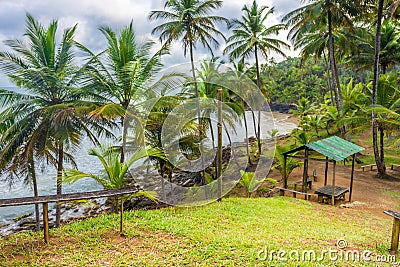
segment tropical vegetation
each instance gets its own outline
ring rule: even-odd
[[[51,164],[56,170],[55,182],[57,195],[63,194],[62,182],[73,182],[84,177],[93,178],[106,189],[122,188],[127,185],[128,171],[139,158],[148,157],[151,168],[161,176],[163,199],[169,194],[164,185],[165,180],[172,183],[186,171],[181,163],[195,164],[200,159],[202,169],[180,185],[196,188],[215,182],[230,161],[246,161],[245,168],[240,168],[242,183],[249,196],[266,177],[258,177],[254,169],[258,162],[266,157],[262,144],[275,139],[277,132],[271,129],[269,138],[261,138],[261,111],[270,109],[261,103],[269,103],[272,107],[283,105],[293,115],[299,118],[299,127],[293,131],[283,147],[307,143],[322,136],[339,134],[350,141],[353,135],[367,132],[371,133],[375,160],[380,178],[386,175],[385,155],[387,147],[398,149],[400,142],[400,44],[399,1],[370,1],[312,0],[283,16],[281,23],[273,23],[271,19],[275,7],[262,6],[255,0],[243,6],[241,18],[225,18],[215,14],[224,5],[222,0],[165,0],[163,10],[153,10],[147,18],[157,24],[151,32],[161,41],[161,48],[157,49],[157,42],[150,40],[138,41],[133,22],[118,30],[103,25],[99,29],[107,44],[98,54],[75,39],[77,24],[59,34],[57,19],[44,26],[31,15],[27,13],[24,39],[9,40],[5,42],[9,50],[0,52],[0,69],[18,89],[14,90],[0,89],[0,173],[11,185],[18,177],[33,185],[34,196],[38,196],[37,169],[38,164]],[[99,158],[104,169],[102,174],[94,172],[86,173],[76,169],[75,152],[87,136],[95,147],[105,142],[112,144],[106,149],[91,149],[90,154]],[[171,52],[170,47],[177,42],[182,45],[184,55],[190,57],[189,73],[162,73],[164,56]],[[205,163],[201,154],[216,150],[218,132],[213,121],[216,117],[230,144],[224,147],[224,162],[217,163],[216,157]],[[245,130],[242,158],[233,155],[234,142],[226,129],[243,126]],[[296,161],[288,162],[284,171],[280,147],[274,161],[276,169],[287,174],[302,164]],[[299,53],[299,57],[285,58],[290,45],[278,37],[286,28],[289,32],[288,40]],[[211,59],[195,64],[195,52],[200,44],[211,54]],[[60,224],[60,205],[56,204],[56,227]],[[246,114],[251,115],[254,132],[249,131]],[[37,229],[39,227],[39,210],[36,206]],[[83,63],[76,57],[78,52],[84,55]],[[185,108],[185,114],[175,114]]]

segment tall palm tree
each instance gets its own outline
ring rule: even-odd
[[[229,88],[240,88],[241,93],[244,93],[252,90],[254,83],[249,77],[249,69],[244,61],[240,61],[236,63],[232,61],[233,69],[227,72],[226,75],[225,82]],[[233,100],[237,103],[241,103],[242,115],[245,129],[245,133],[246,151],[248,164],[250,165],[252,164],[251,159],[249,147],[249,140],[248,127],[246,115],[246,110],[249,104],[242,98],[244,97],[232,96]],[[251,109],[250,111],[255,118],[253,109]],[[254,129],[256,129],[256,125],[254,125]],[[252,121],[255,123],[255,120]],[[237,99],[237,101],[234,100]]]
[[[0,173],[6,177],[6,180],[11,186],[14,182],[16,178],[22,178],[25,184],[32,186],[34,196],[37,197],[38,195],[38,187],[35,168],[35,162],[33,153],[32,148],[33,148],[29,143],[33,141],[32,138],[25,144],[21,145],[15,152],[12,158],[2,158],[2,162],[0,163],[2,171]],[[35,218],[36,222],[35,227],[35,231],[40,231],[40,221],[39,204],[35,204]]]
[[[377,104],[393,112],[400,112],[400,98],[399,81],[398,74],[394,73],[389,74],[384,74],[380,75],[378,82],[377,99]],[[385,132],[389,133],[391,129],[391,120],[388,121],[389,115],[385,112],[376,111],[376,118],[377,128],[379,135],[379,149],[380,163],[385,167],[384,150],[384,140]]]
[[[377,7],[377,15],[376,28],[375,43],[374,66],[373,70],[374,78],[373,76],[372,95],[372,105],[376,105],[377,103],[379,72],[380,53],[381,43],[381,29],[384,10],[384,0],[378,0]],[[373,109],[372,114],[372,129],[373,147],[374,151],[375,161],[377,165],[378,175],[381,176],[385,175],[386,169],[383,158],[383,155],[380,155],[378,148],[378,140],[377,136],[378,132],[378,127],[376,119],[376,113]],[[390,12],[392,15],[396,14],[397,8],[398,10],[399,1],[393,1],[392,5],[390,5]]]
[[[216,28],[216,23],[227,23],[228,19],[218,16],[209,14],[221,7],[223,2],[220,0],[167,0],[164,5],[165,10],[160,10],[152,11],[149,16],[149,20],[161,20],[165,22],[157,26],[152,30],[152,34],[159,33],[161,42],[165,41],[168,45],[174,41],[181,41],[185,57],[189,51],[191,63],[193,80],[197,102],[197,113],[200,135],[204,135],[201,125],[201,119],[199,97],[194,61],[193,51],[196,47],[197,42],[201,44],[210,51],[213,57],[212,45],[215,49],[219,46],[218,37],[225,39],[224,35]]]
[[[242,9],[243,13],[241,20],[235,18],[229,22],[229,28],[233,30],[233,35],[228,38],[228,44],[223,53],[229,53],[231,60],[236,59],[245,59],[254,56],[255,60],[256,69],[257,85],[260,97],[262,97],[260,76],[259,61],[258,56],[260,51],[265,58],[268,58],[268,53],[272,51],[285,57],[285,53],[280,48],[289,48],[289,46],[284,42],[278,39],[272,38],[271,35],[277,35],[282,30],[287,27],[283,24],[278,24],[268,27],[266,26],[267,20],[274,11],[273,7],[269,9],[265,6],[258,6],[257,2],[254,0],[251,6],[244,5]],[[259,155],[261,155],[261,125],[260,121],[261,117],[261,107],[259,107],[258,120],[258,127],[257,131]]]
[[[323,46],[327,45],[328,55],[330,67],[330,71],[332,74],[332,83],[336,98],[336,106],[340,118],[340,112],[343,102],[335,53],[337,52],[335,42],[339,41],[335,35],[340,29],[347,28],[353,31],[354,27],[353,20],[366,4],[367,1],[354,1],[358,3],[351,3],[347,1],[331,0],[311,0],[305,5],[289,13],[283,17],[282,21],[286,23],[291,28],[288,37],[294,43],[296,47],[304,45],[304,52],[310,52],[310,49],[314,49],[318,53],[324,52]],[[319,34],[322,39],[316,39],[315,46],[310,45],[306,38],[314,38],[315,34]],[[311,36],[309,33],[315,33]]]
[[[104,131],[102,125],[90,119],[87,114],[96,104],[85,101],[87,93],[78,88],[79,70],[74,64],[73,39],[77,25],[64,30],[60,44],[56,43],[57,21],[52,21],[46,29],[29,14],[27,14],[25,35],[27,39],[26,43],[21,40],[10,40],[5,42],[14,52],[0,52],[0,67],[18,87],[23,88],[23,92],[17,92],[0,89],[0,102],[5,109],[0,113],[0,124],[9,125],[8,129],[3,133],[0,140],[1,160],[0,169],[4,168],[6,163],[12,161],[17,153],[22,152],[27,157],[25,162],[30,166],[30,174],[34,180],[34,168],[32,164],[35,158],[44,158],[57,168],[57,194],[62,194],[62,174],[64,160],[72,161],[72,156],[66,152],[79,145],[83,133],[87,134],[93,142],[97,142],[96,136],[92,133],[94,129],[98,134]],[[56,227],[60,225],[60,206],[57,202],[56,209]]]
[[[125,154],[124,150],[126,143],[126,128],[124,122],[128,108],[133,109],[129,116],[134,116],[135,103],[139,102],[140,92],[144,92],[152,80],[155,75],[161,68],[161,56],[168,53],[168,47],[165,46],[152,55],[151,50],[155,43],[151,41],[146,41],[139,43],[136,39],[136,35],[131,22],[128,26],[117,32],[108,27],[100,27],[99,29],[107,40],[107,45],[106,49],[98,54],[95,54],[81,44],[76,44],[90,57],[84,67],[85,78],[81,80],[84,88],[90,92],[102,97],[101,104],[99,107],[91,112],[91,116],[106,119],[112,119],[119,118],[122,129],[121,163],[124,162]]]

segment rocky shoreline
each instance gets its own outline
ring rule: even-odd
[[[72,221],[86,218],[94,216],[106,211],[110,208],[101,204],[104,200],[97,201],[96,199],[91,201],[77,201],[65,203],[61,205],[62,209],[61,222],[66,223]],[[23,215],[8,221],[0,222],[0,236],[6,236],[14,233],[21,232],[31,231],[35,230],[36,222],[34,214],[30,213],[31,214],[25,214]],[[51,209],[49,212],[49,224],[50,228],[54,228],[55,216],[55,209]],[[42,220],[41,221],[41,228],[43,227]]]
[[[80,220],[95,216],[105,212],[111,212],[111,203],[107,202],[106,199],[98,199],[96,200],[75,201],[62,204],[62,209],[61,221],[63,224],[71,222],[76,220]],[[26,214],[12,220],[0,222],[0,237],[9,235],[14,233],[35,230],[35,218],[34,214]],[[156,203],[144,197],[137,197],[125,202],[124,209],[128,210],[143,209],[152,209],[164,207],[169,205],[161,203]],[[199,178],[197,173],[182,172],[175,172],[171,182],[184,187],[191,186],[198,183]],[[287,115],[284,117],[280,116],[279,121],[287,121],[296,124],[296,118],[291,118],[286,112],[292,107],[288,105],[280,105],[272,104],[270,109],[274,110],[278,109],[281,115]],[[50,205],[49,222],[51,228],[54,227],[55,217],[55,210]],[[230,147],[228,146],[223,149],[223,161],[228,162],[230,158]],[[144,175],[144,170],[139,169],[135,169],[135,176],[138,179]],[[139,185],[134,181],[133,177],[129,177],[133,179],[127,184],[137,187],[138,192],[140,189]],[[278,139],[286,138],[289,134],[279,134]],[[41,223],[41,229],[43,226]]]

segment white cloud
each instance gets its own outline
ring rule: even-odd
[[[156,22],[149,22],[147,18],[150,11],[157,9],[163,9],[164,1],[158,0],[83,0],[42,0],[38,1],[26,0],[0,0],[0,40],[22,38],[25,24],[25,13],[28,12],[44,24],[48,24],[53,19],[59,19],[59,29],[70,27],[78,22],[78,28],[76,34],[76,40],[95,51],[101,50],[105,44],[104,38],[98,30],[99,25],[107,25],[114,29],[120,28],[128,24],[132,20],[139,40],[146,38],[151,37],[150,33],[156,24]],[[270,0],[264,1],[258,0],[259,5],[275,6],[275,13],[271,18],[270,23],[279,23],[282,16],[288,12],[300,6],[300,0],[295,2],[292,0]],[[241,16],[242,12],[242,8],[244,4],[250,5],[253,0],[225,0],[221,9],[217,10],[217,14],[229,18],[237,18]],[[175,43],[171,50],[171,56],[167,56],[164,61],[170,64],[175,64],[188,61],[189,59],[183,57],[183,49],[179,43]],[[199,59],[209,56],[209,53],[199,45],[195,56]],[[279,38],[286,41],[286,33],[280,33]],[[297,54],[292,51],[287,53],[292,56]],[[221,31],[227,34],[227,29],[221,28]],[[2,51],[5,47],[1,44],[0,48]]]

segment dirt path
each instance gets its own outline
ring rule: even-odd
[[[400,171],[387,170],[388,174],[396,178],[392,180],[378,179],[375,170],[371,171],[369,170],[362,171],[360,167],[356,167],[354,175],[354,179],[352,201],[357,203],[360,205],[354,205],[352,208],[371,212],[380,216],[385,216],[382,211],[388,209],[400,211]],[[313,170],[317,169],[317,181],[312,183],[312,188],[308,193],[314,193],[314,190],[324,185],[325,162],[310,161],[309,166],[309,176],[312,177]],[[350,188],[350,182],[351,166],[336,165],[336,185]],[[297,181],[302,180],[302,176],[303,168],[301,167],[294,171],[289,178],[288,184],[290,185]],[[268,176],[277,180],[281,180],[281,174],[274,169]],[[330,162],[328,172],[328,184],[332,184],[332,165]],[[347,203],[349,194],[347,192],[345,204]],[[312,200],[317,202],[317,198],[315,195]]]

